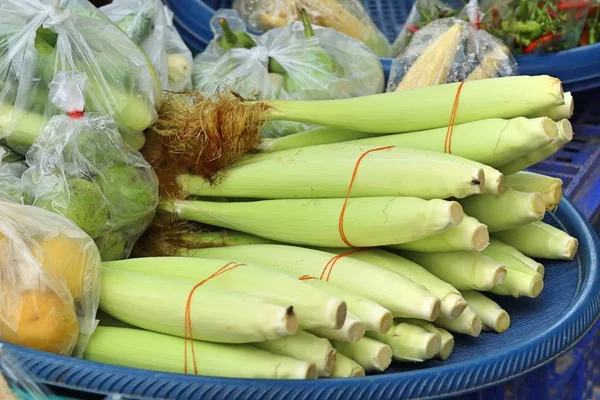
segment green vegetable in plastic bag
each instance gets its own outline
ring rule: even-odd
[[[40,134],[26,156],[29,169],[23,173],[22,179],[25,198],[28,203],[68,217],[96,241],[101,254],[108,253],[112,260],[127,257],[134,243],[152,220],[158,201],[158,180],[150,166],[139,153],[123,143],[114,120],[108,116],[82,112],[84,108],[85,74],[59,73],[49,87],[53,103],[68,114],[53,117]],[[122,246],[115,245],[115,232],[125,235]]]

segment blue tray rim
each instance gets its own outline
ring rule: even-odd
[[[540,337],[518,345],[506,352],[482,361],[469,361],[428,369],[339,380],[295,381],[282,381],[209,377],[157,372],[109,365],[63,357],[7,344],[6,348],[30,370],[36,379],[46,384],[97,393],[114,393],[114,385],[120,383],[131,389],[119,393],[132,398],[245,398],[249,399],[266,398],[360,398],[379,399],[400,398],[423,399],[444,397],[472,392],[502,383],[525,374],[552,360],[572,347],[582,338],[598,319],[600,311],[600,242],[590,226],[570,201],[563,199],[555,215],[568,231],[580,239],[580,261],[590,267],[584,269],[581,289],[570,310]],[[163,395],[152,397],[151,393],[167,386],[174,397]],[[90,384],[74,384],[73,380]]]

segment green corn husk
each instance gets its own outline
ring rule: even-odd
[[[128,367],[175,373],[184,373],[186,364],[188,373],[194,373],[194,363],[191,355],[191,346],[188,350],[188,357],[186,361],[184,349],[186,345],[184,339],[154,332],[132,329],[98,326],[91,337],[82,356],[86,360]],[[197,373],[201,375],[223,377],[266,379],[314,379],[317,375],[316,367],[312,364],[289,357],[273,354],[250,345],[236,345],[204,342],[195,340],[193,345],[196,358]]]

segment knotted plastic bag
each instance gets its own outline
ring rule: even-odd
[[[0,200],[0,318],[0,340],[6,342],[56,354],[80,356],[96,325],[95,319],[99,298],[100,255],[92,239],[73,223],[63,216],[35,207]]]
[[[216,39],[211,42],[205,51],[195,57],[193,81],[195,89],[210,95],[221,89],[232,90],[244,98],[253,100],[272,99],[322,100],[355,97],[379,93],[383,90],[384,76],[379,59],[362,43],[332,29],[308,25],[311,34],[301,22],[270,30],[259,37],[249,36],[255,43],[255,47],[226,49],[221,40],[224,34],[219,21],[224,18],[234,32],[245,32],[244,24],[233,10],[219,10],[211,22]],[[263,132],[263,136],[280,136],[303,130],[302,124],[283,123],[268,123]]]
[[[471,0],[462,12],[472,22],[467,22],[459,18],[448,18],[437,20],[416,32],[410,43],[393,62],[388,83],[388,91],[397,91],[441,84],[471,80],[518,75],[518,67],[516,62],[507,46],[489,33],[479,28],[481,16],[476,0]]]
[[[53,117],[44,128],[26,156],[29,169],[22,176],[25,202],[61,214],[72,220],[90,236],[95,239],[104,260],[113,260],[127,257],[135,241],[151,221],[158,203],[158,180],[153,170],[140,154],[123,143],[114,120],[109,116],[84,112],[84,97],[86,78],[85,74],[59,73],[50,86],[51,102],[67,114]]]
[[[377,28],[366,12],[360,0],[235,0],[233,6],[250,26],[262,33],[273,28],[279,28],[293,23],[297,18],[297,7],[304,8],[315,25],[334,29],[364,43],[376,54],[381,57],[388,57],[390,53],[390,46],[386,38]]]
[[[9,147],[25,153],[50,118],[62,111],[48,101],[49,84],[59,71],[68,71],[84,73],[88,81],[85,97],[87,110],[111,115],[116,121],[121,132],[128,141],[137,147],[143,146],[143,138],[139,133],[151,125],[157,118],[156,108],[160,100],[160,83],[155,72],[142,51],[120,30],[92,5],[85,0],[3,0],[0,5],[0,138],[7,137]]]
[[[99,8],[103,13],[131,38],[133,42],[141,48],[150,60],[160,78],[163,89],[173,91],[191,89],[192,55],[173,26],[172,20],[173,16],[171,11],[158,0],[115,0],[111,4]]]

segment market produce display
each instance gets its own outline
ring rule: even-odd
[[[249,103],[225,94],[211,98],[181,94],[164,98],[167,107],[149,137],[164,137],[150,154],[163,184],[158,217],[138,243],[132,259],[103,263],[100,308],[108,317],[89,342],[84,359],[165,371],[220,376],[291,379],[362,376],[370,371],[383,371],[395,362],[414,362],[451,357],[455,335],[479,336],[483,330],[501,333],[510,328],[510,315],[496,302],[497,296],[537,298],[543,290],[544,266],[532,257],[573,259],[578,240],[540,222],[547,210],[554,209],[562,196],[560,180],[525,172],[504,176],[502,167],[524,163],[530,154],[562,147],[559,131],[570,137],[569,112],[559,81],[548,76],[498,78],[440,85],[346,100]],[[329,126],[277,139],[260,139],[261,121],[278,118]],[[199,150],[175,145],[184,139],[203,144],[203,151],[228,153],[227,163],[200,167],[190,161]],[[216,142],[207,135],[208,117],[199,110],[237,111],[240,122],[210,120],[211,127],[236,143]],[[525,229],[541,231],[518,247],[509,233]],[[219,356],[256,363],[252,371],[230,361],[213,362]],[[447,124],[444,114],[453,115],[456,126]],[[187,108],[169,108],[171,102],[187,104]],[[274,371],[273,362],[287,366]],[[251,143],[257,152],[245,154]],[[466,144],[478,135],[480,143]],[[511,97],[518,107],[502,100]]]
[[[363,96],[382,92],[384,87],[384,73],[379,59],[360,42],[331,29],[311,25],[307,13],[301,10],[296,14],[299,20],[292,24],[271,30],[258,37],[248,34],[242,21],[234,10],[219,10],[212,19],[212,27],[216,38],[195,58],[193,80],[195,89],[206,95],[211,95],[220,90],[232,90],[247,100],[278,99],[303,100],[321,100]],[[263,128],[263,136],[270,137],[299,132],[307,129],[306,125],[279,121],[268,124]]]
[[[542,221],[562,200],[562,180],[524,170],[554,154],[573,139],[573,96],[563,92],[561,80],[548,76],[520,76],[509,48],[480,28],[487,20],[474,0],[466,8],[430,2],[435,9],[399,56],[385,94],[382,66],[376,55],[386,51],[387,43],[358,5],[340,0],[264,3],[237,1],[235,7],[251,25],[265,32],[258,36],[248,32],[235,10],[220,10],[212,21],[215,40],[193,61],[173,27],[170,12],[157,0],[117,0],[99,11],[84,0],[66,0],[48,5],[44,0],[8,1],[0,4],[1,51],[0,129],[4,138],[0,147],[0,286],[0,340],[32,349],[99,362],[166,372],[238,378],[303,379],[359,377],[388,370],[395,363],[419,363],[432,359],[449,360],[460,335],[476,339],[485,331],[500,335],[511,328],[511,316],[502,306],[502,295],[526,302],[544,291],[545,259],[573,260],[577,255],[578,239]],[[8,388],[0,376],[0,392]]]
[[[156,108],[160,101],[160,85],[156,74],[142,51],[120,30],[86,0],[69,0],[50,4],[39,0],[12,0],[0,3],[0,29],[3,38],[0,42],[0,52],[4,61],[0,66],[1,86],[0,97],[2,121],[0,125],[0,137],[5,138],[9,147],[24,154],[51,117],[62,112],[48,98],[48,85],[61,70],[85,73],[88,83],[85,93],[87,111],[108,114],[114,118],[125,141],[138,150],[144,143],[142,131],[154,123],[157,117]]]
[[[233,6],[250,26],[260,32],[264,32],[270,29],[282,27],[290,24],[296,20],[296,7],[305,8],[310,18],[317,25],[331,28],[363,42],[376,54],[381,57],[389,57],[390,49],[389,43],[370,18],[359,0],[307,0],[295,1],[285,0],[275,1],[235,0]]]

